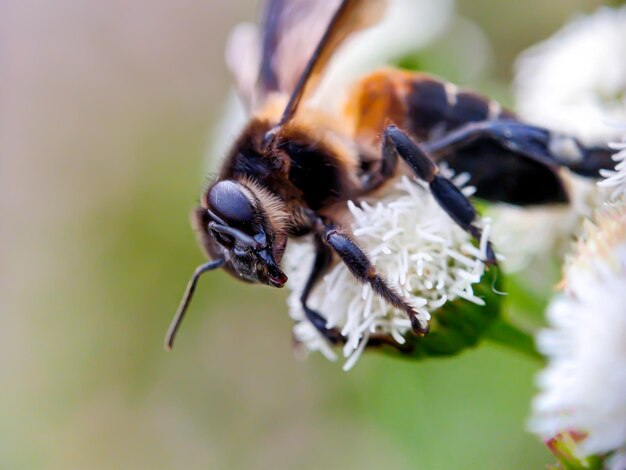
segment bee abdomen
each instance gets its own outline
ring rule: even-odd
[[[420,75],[414,75],[410,80],[409,86],[405,88],[405,100],[407,107],[407,127],[419,140],[426,140],[438,137],[442,134],[458,128],[466,123],[502,119],[515,119],[514,114],[505,109],[496,101],[472,91],[461,90],[454,84],[431,77]]]
[[[461,89],[453,84],[425,74],[394,69],[384,69],[365,76],[353,91],[346,110],[355,123],[355,138],[370,140],[375,135],[380,135],[388,123],[392,122],[408,131],[419,140],[430,140],[470,122],[501,119],[515,119],[515,115],[501,106],[498,102],[478,93]]]

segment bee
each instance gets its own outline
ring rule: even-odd
[[[475,208],[451,181],[438,172],[438,163],[444,162],[457,172],[469,173],[478,198],[523,206],[568,202],[568,191],[558,171],[562,166],[584,176],[597,177],[600,168],[612,167],[608,148],[584,146],[576,138],[524,123],[494,100],[426,74],[387,68],[365,75],[351,89],[342,115],[336,116],[312,104],[311,99],[334,52],[353,34],[375,23],[384,14],[385,0],[268,0],[265,4],[260,38],[248,29],[236,29],[228,54],[238,90],[250,113],[249,121],[224,161],[217,178],[204,191],[192,218],[209,261],[199,266],[193,274],[166,336],[166,347],[170,350],[201,275],[221,267],[240,280],[282,288],[288,280],[280,265],[288,240],[312,235],[316,255],[300,299],[305,316],[331,344],[345,341],[339,330],[328,328],[323,313],[311,309],[307,303],[309,294],[335,260],[343,262],[358,281],[367,284],[391,306],[405,312],[416,335],[426,335],[429,326],[420,322],[412,306],[381,276],[349,230],[341,225],[338,214],[348,201],[357,201],[380,190],[401,171],[426,182],[437,202],[455,223],[478,240],[481,236]],[[368,345],[379,343],[395,344],[391,338],[372,336]],[[495,255],[489,245],[484,263],[495,263]],[[259,64],[250,75],[250,64]]]

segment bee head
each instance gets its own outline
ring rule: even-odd
[[[201,211],[205,211],[203,231],[215,241],[214,250],[220,251],[231,273],[251,282],[259,282],[275,287],[283,287],[288,279],[279,266],[286,244],[287,237],[284,228],[284,216],[283,205],[276,197],[253,181],[220,180],[209,187],[203,198]]]

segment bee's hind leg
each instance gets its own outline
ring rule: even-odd
[[[431,156],[436,159],[445,159],[473,145],[483,142],[491,142],[500,147],[502,153],[524,159],[528,159],[547,165],[566,167],[575,173],[584,177],[597,178],[601,177],[601,169],[614,170],[615,162],[611,159],[614,152],[609,146],[591,146],[585,145],[575,138],[569,135],[551,131],[544,128],[510,120],[495,121],[482,121],[469,123],[445,135],[439,139],[425,143],[424,147]]]
[[[393,148],[396,153],[408,164],[418,178],[428,183],[432,194],[439,204],[456,223],[479,241],[482,234],[480,229],[474,224],[477,214],[475,209],[465,195],[447,178],[440,175],[436,165],[421,147],[414,142],[408,135],[395,126],[391,125],[387,127],[384,134],[383,153],[385,153],[385,149]],[[484,262],[492,264],[496,263],[496,258],[490,243],[487,246],[487,258]]]

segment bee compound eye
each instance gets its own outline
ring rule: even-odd
[[[244,229],[249,228],[249,224],[252,223],[255,217],[255,208],[246,189],[240,184],[236,182],[228,180],[223,180],[211,187],[207,195],[207,203],[210,209],[219,217],[230,226]]]

